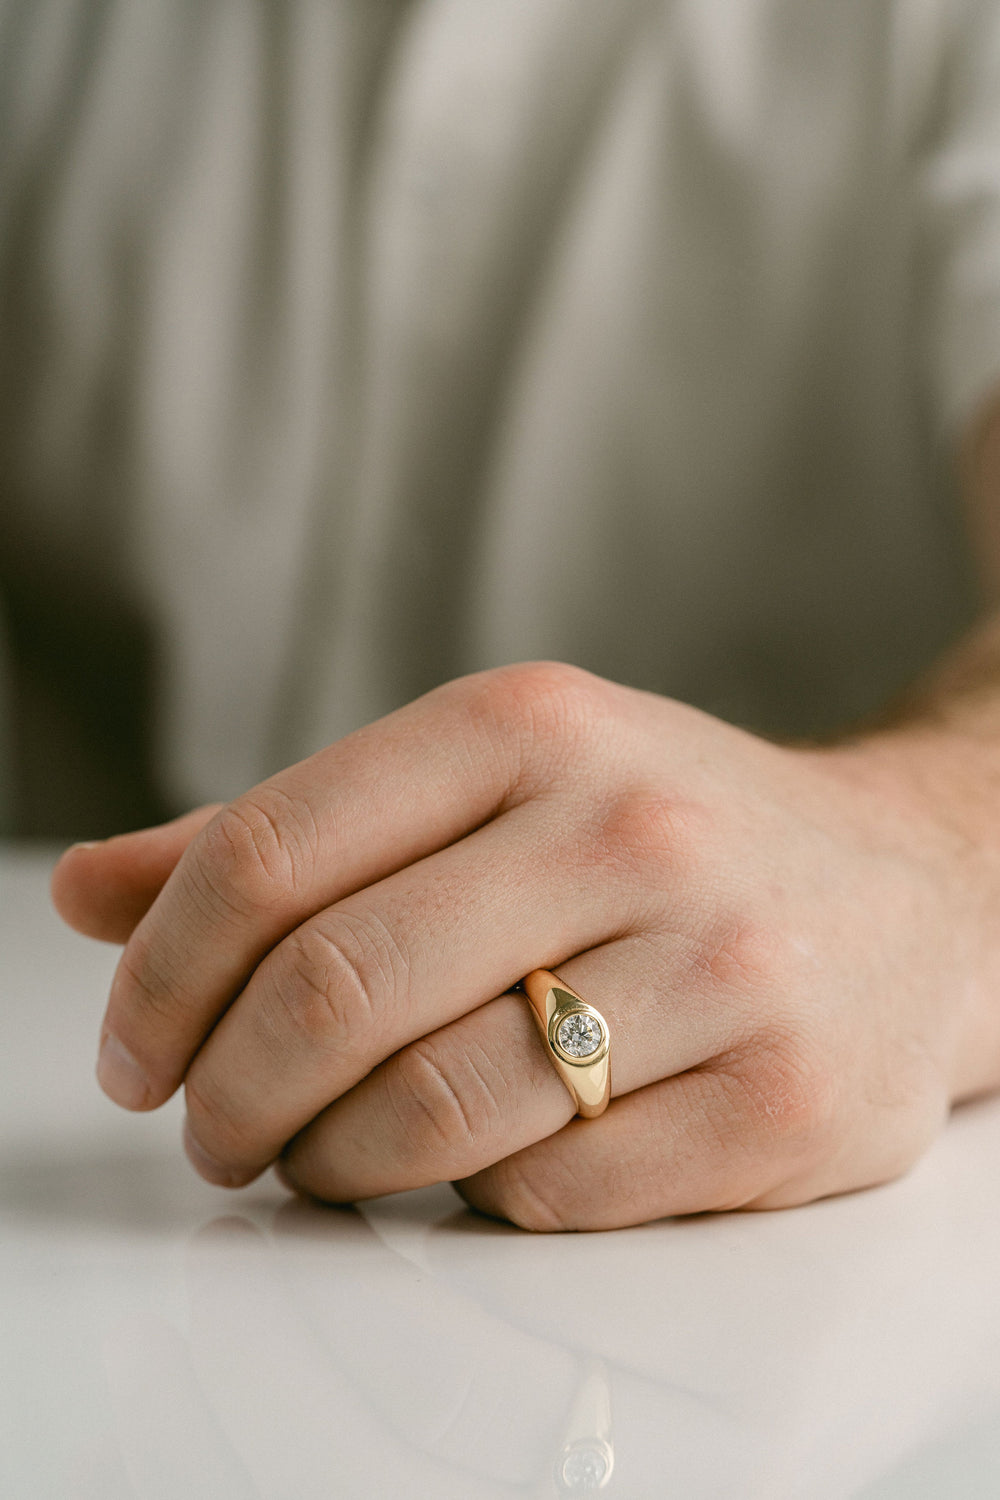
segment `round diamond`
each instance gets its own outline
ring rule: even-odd
[[[577,1013],[565,1018],[559,1025],[556,1032],[556,1038],[560,1047],[569,1055],[581,1058],[588,1056],[597,1051],[603,1041],[603,1030],[599,1021],[590,1016]]]

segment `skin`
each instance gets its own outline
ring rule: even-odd
[[[242,1186],[276,1160],[289,1186],[328,1201],[350,1201],[450,1178],[469,1204],[532,1230],[605,1229],[693,1211],[790,1206],[897,1177],[922,1155],[956,1101],[1000,1087],[1000,819],[994,811],[1000,768],[1000,612],[974,631],[876,729],[832,747],[789,747],[766,742],[684,705],[550,663],[523,664],[455,681],[263,783],[229,805],[196,810],[174,823],[66,852],[53,877],[54,902],[74,928],[125,945],[102,1028],[101,1086],[126,1109],[153,1109],[185,1087],[188,1155],[208,1181]],[[534,967],[551,968],[606,1015],[612,1035],[612,1104],[599,1120],[581,1121],[543,1048],[524,997],[509,990]],[[962,450],[971,522],[987,576],[1000,581],[1000,400],[976,421]]]

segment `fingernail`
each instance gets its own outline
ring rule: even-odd
[[[97,1078],[102,1089],[112,1100],[127,1109],[138,1110],[146,1106],[150,1093],[148,1079],[134,1057],[113,1033],[108,1032],[102,1037],[97,1068]]]
[[[90,841],[79,841],[71,844],[65,852],[68,853],[79,851],[88,851],[100,847],[105,840],[92,840]]]
[[[183,1130],[183,1145],[189,1160],[201,1176],[215,1185],[234,1188],[244,1186],[259,1174],[256,1169],[232,1168],[220,1162],[206,1151],[196,1139],[186,1119]]]

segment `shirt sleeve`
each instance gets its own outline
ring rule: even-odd
[[[1000,4],[995,0],[941,0],[943,23],[935,30],[938,55],[930,75],[931,87],[923,140],[917,150],[917,215],[922,264],[918,290],[923,338],[923,359],[942,436],[954,443],[994,392],[1000,393]]]

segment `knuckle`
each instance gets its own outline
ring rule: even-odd
[[[634,789],[616,796],[599,814],[597,830],[598,856],[603,862],[644,878],[651,876],[661,890],[666,869],[675,881],[690,870],[694,860],[699,830],[705,819],[694,806],[659,790]]]
[[[757,1034],[737,1060],[716,1070],[734,1106],[727,1128],[737,1134],[743,1151],[758,1157],[778,1154],[796,1160],[813,1154],[828,1140],[837,1102],[837,1088],[834,1073],[816,1045],[810,1046],[800,1033],[773,1028]]]
[[[787,941],[774,926],[758,921],[744,911],[720,917],[708,928],[693,947],[688,961],[692,976],[729,990],[788,994],[793,983],[794,957]]]
[[[305,1035],[311,1045],[341,1052],[369,1052],[388,1012],[397,1012],[402,990],[399,951],[384,926],[375,919],[363,919],[339,913],[335,921],[306,924],[288,937],[282,947],[281,973],[275,977],[279,998],[294,1028]]]
[[[526,664],[510,669],[503,685],[505,700],[515,721],[525,724],[531,734],[543,743],[577,739],[581,731],[589,727],[601,708],[605,685],[596,677],[580,668],[564,663],[546,661]]]
[[[139,930],[132,937],[121,955],[113,987],[112,997],[118,1006],[124,1001],[129,1009],[137,1006],[145,1015],[167,1020],[175,1020],[178,1006],[179,974],[175,974],[167,953],[160,944]]]
[[[517,664],[494,669],[468,679],[465,710],[478,736],[503,745],[513,762],[510,778],[515,783],[524,767],[543,768],[562,761],[569,750],[575,753],[589,742],[592,730],[603,713],[611,685],[581,668],[565,663],[544,661]]]
[[[386,1088],[395,1128],[414,1162],[444,1158],[445,1169],[449,1161],[466,1158],[501,1129],[504,1118],[502,1095],[492,1065],[474,1061],[471,1050],[444,1049],[430,1038],[421,1038],[396,1055],[387,1069]]]
[[[557,1232],[575,1228],[570,1198],[560,1190],[559,1181],[554,1172],[533,1170],[513,1157],[501,1162],[494,1170],[490,1195],[492,1212],[500,1214],[518,1227],[535,1232]]]
[[[221,1162],[241,1163],[255,1160],[260,1153],[247,1122],[238,1116],[234,1103],[207,1071],[195,1068],[189,1072],[184,1085],[185,1107],[195,1135],[200,1144]]]
[[[476,1142],[479,1133],[475,1117],[467,1108],[456,1085],[450,1079],[446,1068],[437,1057],[433,1046],[425,1040],[411,1045],[393,1061],[387,1071],[386,1084],[390,1110],[409,1157],[414,1162],[423,1162],[429,1157],[448,1157],[458,1149]]]
[[[304,805],[276,787],[261,787],[221,809],[196,842],[193,876],[201,891],[216,908],[242,915],[287,902],[288,897],[308,886],[316,864],[316,830],[314,821]]]

